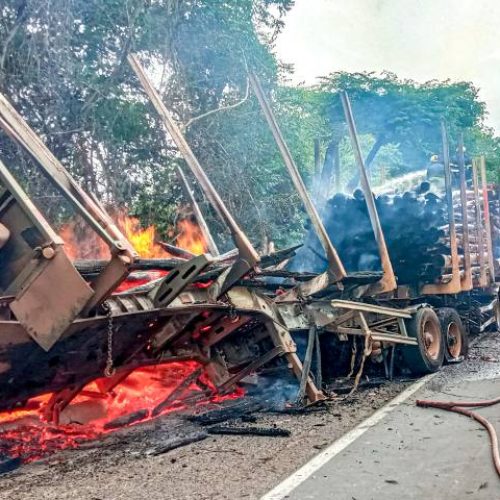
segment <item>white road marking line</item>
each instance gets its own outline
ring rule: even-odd
[[[330,460],[350,445],[367,431],[379,422],[395,408],[405,401],[439,373],[439,372],[425,376],[416,382],[409,387],[350,431],[334,442],[327,448],[315,456],[307,463],[265,495],[259,500],[281,500],[287,496],[303,482]]]

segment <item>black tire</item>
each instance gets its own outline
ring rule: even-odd
[[[422,375],[437,372],[443,364],[445,348],[439,320],[433,309],[429,307],[421,307],[415,314],[406,324],[408,335],[417,339],[419,346],[403,346],[402,351],[402,358],[407,368],[415,375]]]
[[[462,361],[466,356],[468,352],[468,337],[462,321],[457,311],[452,308],[438,308],[437,313],[441,326],[441,327],[445,349],[445,360],[449,363],[454,363]]]

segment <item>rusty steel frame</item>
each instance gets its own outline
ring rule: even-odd
[[[378,248],[383,273],[383,277],[379,282],[369,288],[368,293],[384,293],[394,291],[397,287],[397,283],[380,221],[375,203],[374,198],[360,146],[354,118],[348,94],[345,91],[340,94],[345,117],[347,124],[352,147],[360,172],[361,185],[364,195],[372,228]]]
[[[484,234],[484,230],[482,222],[481,203],[479,193],[479,183],[478,172],[479,168],[478,164],[479,162],[477,158],[474,158],[472,163],[473,175],[473,188],[476,223],[476,236],[478,245],[480,273],[478,286],[484,288],[488,286],[488,278],[485,267],[484,253],[485,249]]]
[[[303,371],[303,366],[296,352],[296,346],[288,328],[284,323],[279,312],[279,303],[276,303],[254,292],[242,287],[235,287],[227,293],[231,305],[237,308],[238,312],[258,313],[262,317],[268,318],[264,323],[275,346],[281,348],[294,374],[299,381],[302,379]],[[325,399],[323,392],[317,388],[312,378],[307,373],[306,384],[306,393],[310,403],[315,403]]]
[[[464,257],[464,275],[461,279],[461,291],[470,291],[473,287],[471,257],[469,231],[469,226],[467,206],[467,191],[465,167],[464,148],[464,139],[463,132],[459,133],[458,146],[458,161],[460,181],[460,198],[462,213],[462,245]]]
[[[483,204],[484,226],[486,234],[486,247],[488,259],[488,265],[490,284],[495,284],[495,275],[493,251],[491,227],[489,208],[489,198],[487,185],[486,164],[485,156],[481,154],[480,161],[480,174],[483,199]]]
[[[64,242],[55,232],[12,175],[5,165],[0,160],[0,181],[4,188],[2,196],[6,195],[9,202],[3,204],[0,214],[1,221],[9,226],[9,238],[11,246],[11,254],[4,259],[3,266],[15,265],[18,272],[14,275],[4,291],[8,295],[14,295],[14,299],[8,303],[10,309],[32,338],[46,351],[51,348],[81,311],[92,296],[93,291],[76,270],[64,252],[63,247]],[[17,232],[28,223],[40,233],[42,241],[35,248],[22,242],[22,233]],[[21,249],[21,255],[16,258],[17,249]],[[51,282],[57,282],[59,286],[50,286]],[[62,283],[66,284],[67,290],[62,287]]]
[[[109,246],[112,257],[107,267],[97,278],[93,284],[94,293],[85,306],[82,314],[87,314],[106,299],[116,287],[128,274],[130,266],[138,256],[134,249],[115,224],[111,218],[94,199],[83,190],[37,135],[4,96],[0,93],[0,125],[11,138],[18,143],[31,155],[53,185],[105,243]]]
[[[215,293],[217,297],[221,296],[243,276],[251,270],[259,263],[260,259],[258,254],[227,208],[217,191],[203,169],[167,108],[140,63],[136,55],[128,54],[128,61],[140,82],[151,103],[157,112],[168,134],[175,144],[212,205],[229,229],[236,247],[239,251],[239,258],[227,272],[218,281]]]
[[[388,307],[342,300],[332,300],[331,305],[334,310],[346,310],[347,312],[339,316],[329,323],[324,326],[326,331],[339,334],[369,337],[371,340],[394,344],[415,345],[419,345],[416,339],[408,336],[406,328],[405,319],[411,319],[415,308],[399,309]],[[383,328],[392,324],[397,325],[399,333],[390,332]],[[387,316],[387,318],[373,322],[369,320],[370,315],[383,316]],[[354,322],[356,326],[342,326],[347,323],[351,323]]]
[[[444,166],[445,181],[446,201],[448,217],[448,224],[450,239],[450,244],[452,267],[451,279],[448,283],[434,284],[427,284],[422,287],[421,292],[423,295],[446,294],[450,294],[459,293],[462,289],[461,276],[459,266],[458,248],[452,194],[452,183],[449,150],[449,145],[448,132],[444,120],[441,120],[441,127],[442,142]]]
[[[250,72],[249,77],[252,88],[256,96],[273,136],[292,181],[304,205],[326,254],[328,262],[328,270],[326,275],[321,275],[304,284],[299,286],[299,291],[301,295],[306,296],[316,293],[330,284],[336,282],[340,281],[345,278],[347,274],[335,248],[329,237],[317,210],[308,193],[292,155],[286,143],[264,91],[258,78],[254,73]]]

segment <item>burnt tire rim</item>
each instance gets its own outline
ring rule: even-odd
[[[438,360],[441,347],[441,333],[440,328],[435,322],[430,320],[423,321],[421,332],[423,341],[423,345],[427,358],[434,361]]]
[[[453,359],[457,359],[461,355],[463,343],[462,340],[462,335],[458,324],[454,322],[449,322],[447,329],[447,333],[446,337],[447,341],[447,348],[448,352]]]

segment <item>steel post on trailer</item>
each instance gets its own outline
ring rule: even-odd
[[[467,291],[471,290],[473,286],[472,279],[471,259],[470,248],[469,228],[467,206],[466,177],[465,169],[464,146],[464,141],[463,132],[459,133],[458,150],[458,161],[459,171],[461,212],[463,233],[462,236],[462,244],[464,256],[464,276],[461,280],[461,285],[462,291]]]
[[[97,306],[102,303],[123,280],[128,274],[131,266],[138,255],[134,248],[121,232],[107,213],[96,201],[83,190],[64,167],[5,97],[0,94],[0,126],[11,138],[22,146],[35,160],[38,166],[54,186],[85,221],[108,246],[111,252],[112,258],[106,267],[92,283],[93,294],[81,310],[81,314],[86,315]]]
[[[377,244],[383,272],[383,277],[376,286],[376,291],[380,293],[391,291],[396,289],[397,285],[392,265],[374,199],[361,150],[355,123],[349,98],[347,92],[341,92],[341,98],[353,150],[360,172],[361,184],[369,214],[370,220]]]
[[[297,397],[297,402],[302,403],[305,396],[306,390],[306,386],[308,377],[311,370],[312,361],[316,342],[316,336],[317,330],[316,325],[313,324],[309,329],[307,346],[302,369],[302,375],[300,380],[299,389]]]
[[[478,165],[479,161],[476,157],[472,162],[473,174],[473,185],[475,209],[476,225],[476,234],[478,247],[480,272],[479,285],[481,287],[486,287],[488,283],[488,278],[486,272],[484,254],[485,249],[484,238],[484,230],[482,221],[481,204],[479,193],[479,184],[478,171],[480,167]]]
[[[110,248],[112,253],[127,251],[131,257],[137,257],[135,250],[116,226],[111,218],[78,184],[42,141],[4,96],[0,94],[0,127],[14,140],[30,153],[49,180],[68,201],[99,236]]]
[[[451,279],[448,283],[423,285],[422,289],[422,293],[428,295],[446,293],[459,293],[462,289],[461,276],[459,266],[458,250],[456,230],[454,215],[452,192],[452,183],[449,150],[449,142],[447,129],[444,120],[441,120],[441,127],[442,142],[443,154],[445,189],[449,231],[450,237],[450,247],[452,271],[451,275]]]
[[[492,240],[491,225],[489,209],[489,200],[486,173],[486,164],[485,157],[483,154],[480,158],[480,174],[483,199],[483,205],[484,223],[486,235],[486,246],[488,258],[488,262],[490,282],[492,285],[495,281],[495,276],[493,252]]]
[[[315,293],[331,283],[340,281],[347,276],[346,272],[337,252],[330,239],[317,210],[308,193],[294,160],[282,134],[275,117],[260,82],[258,78],[254,73],[250,73],[249,77],[252,88],[255,94],[278,147],[280,153],[294,185],[304,205],[326,254],[328,262],[328,268],[327,275],[320,275],[317,279],[313,279],[314,283],[307,282],[300,287],[300,291],[303,295],[307,295]]]
[[[209,252],[214,256],[219,256],[220,254],[219,250],[213,238],[209,228],[198,204],[194,196],[194,192],[188,180],[181,167],[177,166],[177,170],[178,176],[181,182],[184,191],[192,207],[195,218],[206,241]]]
[[[178,126],[164,104],[149,78],[142,67],[136,55],[128,54],[128,61],[136,74],[147,96],[156,110],[168,133],[176,145],[207,197],[222,220],[230,230],[233,240],[239,252],[239,259],[224,273],[217,279],[213,286],[213,292],[216,297],[220,297],[242,277],[255,267],[261,259],[245,234],[234,219],[197,159]]]

